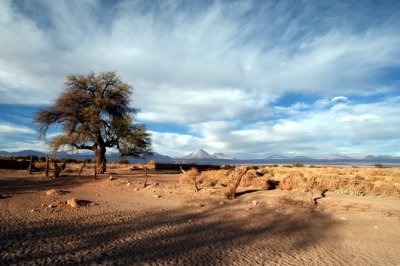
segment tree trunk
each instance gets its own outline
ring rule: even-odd
[[[228,199],[235,199],[236,197],[236,192],[237,188],[239,185],[242,178],[246,173],[247,171],[247,167],[242,167],[235,169],[235,171],[233,174],[233,182],[229,188],[228,186],[228,190],[226,194],[226,195]]]
[[[97,173],[102,174],[104,174],[106,171],[106,157],[105,155],[106,149],[107,148],[103,147],[99,149],[98,148],[95,152],[96,158],[96,163]]]
[[[61,169],[58,165],[57,161],[54,161],[54,170],[53,179],[59,178],[61,171]]]

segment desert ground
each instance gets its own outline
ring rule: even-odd
[[[399,169],[320,168],[314,169],[308,167],[296,168],[275,167],[267,168],[255,178],[247,177],[241,182],[235,199],[229,200],[224,196],[227,188],[219,178],[228,176],[226,172],[220,175],[215,172],[204,173],[198,183],[199,191],[195,192],[191,183],[184,180],[180,172],[166,171],[148,171],[148,185],[144,187],[145,176],[142,170],[130,170],[126,167],[109,166],[109,174],[99,175],[96,181],[88,170],[79,178],[73,168],[64,172],[60,178],[52,179],[39,172],[30,175],[20,170],[0,170],[0,265],[242,265],[400,265],[400,224]],[[281,182],[275,189],[265,190],[261,184],[267,179],[274,179]],[[299,182],[308,183],[309,189],[300,188]],[[68,204],[73,197],[78,205],[74,207]],[[341,184],[345,187],[329,187]],[[312,194],[314,205],[309,201]],[[346,178],[354,181],[343,182]],[[336,177],[342,178],[333,182]]]

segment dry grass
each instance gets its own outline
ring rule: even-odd
[[[381,196],[400,197],[400,168],[377,168],[333,167],[321,167],[317,168],[303,167],[298,167],[292,168],[267,166],[249,170],[242,179],[240,186],[244,187],[261,188],[265,188],[267,181],[279,182],[279,188],[283,190],[308,191],[321,191],[326,190],[342,194],[349,195],[364,196],[362,195]],[[219,186],[226,187],[229,182],[229,178],[232,170],[215,170],[211,171],[206,171],[202,172],[198,180],[204,186]]]

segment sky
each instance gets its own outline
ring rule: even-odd
[[[115,70],[122,79],[135,87],[130,104],[140,110],[135,121],[145,124],[152,135],[154,152],[172,156],[180,156],[200,148],[213,152],[221,152],[237,158],[265,158],[271,155],[325,157],[344,155],[348,156],[377,155],[400,155],[400,1],[371,0],[359,1],[319,1],[315,0],[293,1],[167,1],[121,1],[101,0],[58,1],[0,0],[0,150],[13,151],[28,149],[46,151],[48,147],[45,140],[39,140],[32,118],[37,110],[50,105],[62,93],[66,75]],[[54,129],[47,134],[49,138],[58,132]]]

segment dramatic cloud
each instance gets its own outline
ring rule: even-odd
[[[399,1],[371,2],[344,1],[262,1],[60,1],[16,1],[6,0],[0,2],[0,104],[48,104],[59,95],[67,74],[117,70],[123,79],[134,85],[133,105],[141,109],[137,119],[151,125],[156,151],[174,154],[201,147],[248,157],[284,152],[311,153],[317,154],[332,149],[332,153],[340,152],[338,146],[346,152],[391,152],[394,148],[379,147],[385,140],[376,140],[377,136],[386,136],[386,142],[399,149],[398,138],[392,135],[391,114],[398,110],[395,105],[383,106],[399,95],[400,43],[400,19],[398,12],[400,5]],[[171,125],[170,129],[157,130],[159,124]],[[380,133],[374,133],[376,125],[385,126]],[[326,148],[318,147],[323,142]]]

